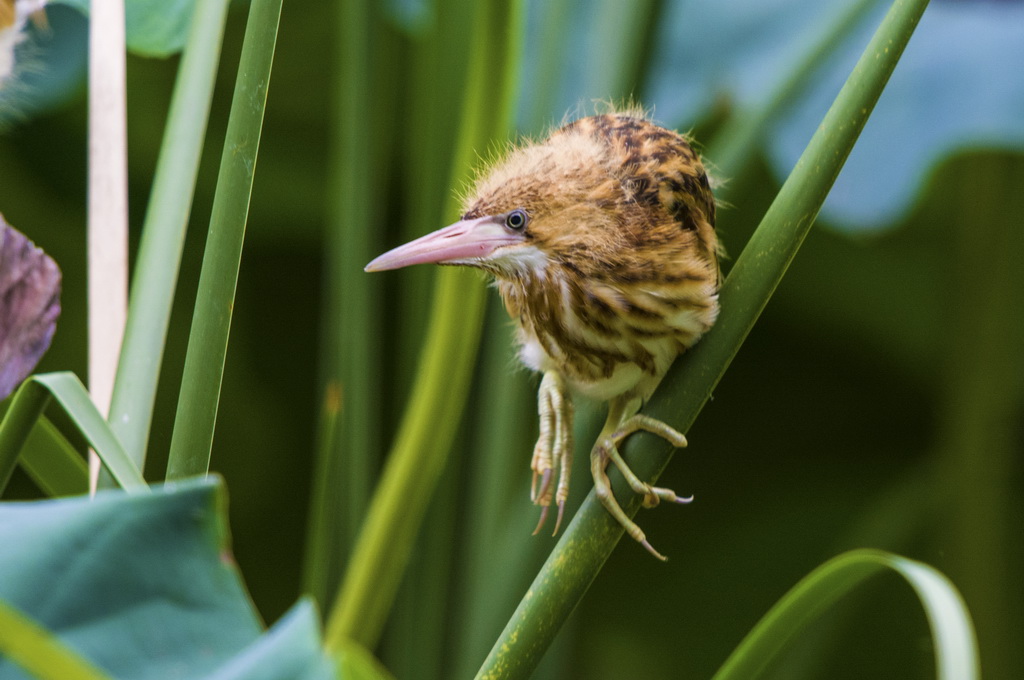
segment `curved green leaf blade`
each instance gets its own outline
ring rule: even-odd
[[[103,417],[96,408],[84,386],[74,374],[69,372],[58,372],[34,376],[25,381],[18,390],[5,417],[0,423],[0,491],[6,483],[13,465],[51,397],[57,401],[98,455],[113,477],[123,488],[135,491],[149,490],[140,473]]]
[[[980,677],[977,643],[969,613],[958,591],[943,575],[928,565],[884,552],[872,550],[857,550],[839,556],[820,566],[796,585],[758,623],[715,675],[714,680],[748,680],[758,675],[790,640],[836,601],[873,576],[888,571],[897,572],[915,590],[925,610],[932,632],[936,666],[936,677],[942,680],[970,680]]]
[[[206,473],[209,466],[245,231],[281,10],[281,0],[253,0],[246,29],[221,161],[184,367],[167,468],[167,480]]]
[[[73,420],[81,433],[96,452],[107,469],[123,489],[138,491],[147,490],[147,486],[139,470],[101,414],[96,408],[86,389],[77,376],[69,372],[60,372],[35,376],[31,379],[47,388],[53,397]]]

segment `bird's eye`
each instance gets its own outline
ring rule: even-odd
[[[523,229],[527,222],[527,214],[521,209],[515,209],[507,214],[505,220],[505,225],[509,228],[518,231]]]

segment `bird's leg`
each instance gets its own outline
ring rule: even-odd
[[[540,433],[534,452],[531,467],[533,471],[531,486],[531,501],[543,508],[534,534],[538,533],[545,523],[553,495],[558,509],[554,533],[558,532],[563,517],[565,503],[568,496],[573,450],[572,434],[573,420],[573,405],[561,375],[553,371],[547,371],[542,379],[538,395],[538,409],[540,424]],[[551,482],[555,469],[560,473],[556,491],[552,489]]]
[[[635,414],[625,418],[627,404],[614,399],[610,404],[608,418],[597,443],[591,452],[591,466],[595,484],[595,492],[600,502],[623,527],[628,535],[638,542],[653,555],[663,561],[667,559],[651,546],[642,530],[622,509],[614,497],[606,471],[608,461],[614,462],[632,489],[644,497],[643,503],[645,507],[653,507],[662,500],[679,503],[689,503],[693,497],[679,497],[670,489],[652,486],[639,479],[622,457],[618,449],[619,444],[632,433],[642,430],[659,435],[677,447],[685,447],[687,443],[684,435],[662,422],[645,415]]]

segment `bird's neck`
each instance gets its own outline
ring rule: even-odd
[[[561,374],[575,390],[591,398],[603,401],[613,396],[631,393],[639,385],[645,393],[648,382],[657,380],[675,353],[674,344],[653,354],[636,343],[636,352],[627,354],[622,350],[610,307],[602,302],[586,280],[570,268],[552,260],[544,270],[531,270],[516,277],[498,277],[497,285],[506,308],[516,325],[521,359],[529,368],[542,372],[554,370]]]
[[[564,274],[556,263],[548,262],[542,266],[521,268],[512,272],[496,274],[496,284],[505,307],[510,317],[521,325],[540,315],[550,314],[554,310],[542,311],[556,304],[558,295],[565,286]]]

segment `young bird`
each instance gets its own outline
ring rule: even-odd
[[[540,436],[533,453],[531,499],[543,509],[535,534],[543,526],[553,497],[558,509],[555,534],[560,526],[568,493],[573,449],[571,391],[608,404],[607,420],[590,455],[597,498],[627,532],[657,558],[664,560],[615,500],[605,469],[612,461],[649,508],[663,501],[689,503],[668,489],[651,486],[633,474],[617,449],[624,438],[639,430],[655,433],[679,448],[687,444],[683,435],[662,422],[638,413],[677,355],[693,345],[717,318],[719,277],[714,200],[703,165],[685,137],[651,123],[642,112],[630,111],[582,118],[554,131],[546,140],[516,148],[481,176],[466,201],[461,221],[385,253],[367,265],[366,271],[380,271],[422,263],[471,266],[492,273],[509,316],[516,322],[520,358],[526,366],[543,374],[539,391]],[[559,480],[555,491],[550,486],[556,470]]]

